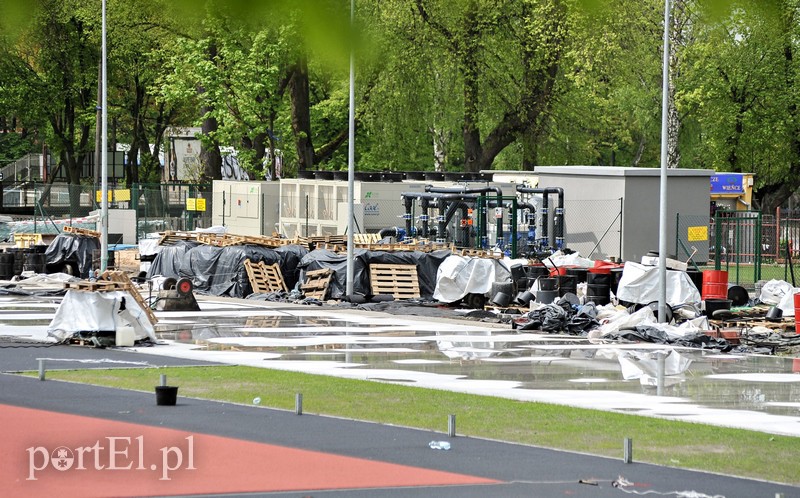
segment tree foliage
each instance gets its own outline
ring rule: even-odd
[[[220,146],[236,148],[241,162],[255,175],[274,176],[275,159],[282,151],[285,174],[308,168],[342,169],[346,164],[349,58],[352,49],[356,64],[356,159],[359,169],[437,169],[441,170],[532,169],[541,164],[564,164],[657,166],[660,161],[663,0],[388,0],[356,3],[355,30],[350,27],[349,3],[329,0],[244,2],[240,0],[209,0],[200,4],[186,0],[109,0],[109,105],[118,141],[130,144],[128,181],[154,178],[158,171],[156,154],[167,126],[203,126],[202,140],[211,152]],[[799,48],[800,4],[797,0],[675,0],[670,34],[670,162],[680,167],[756,173],[757,198],[766,210],[779,205],[800,186]],[[93,149],[99,45],[99,14],[96,0],[37,0],[31,10],[21,9],[19,0],[4,1],[0,60],[0,128],[51,147],[76,183],[81,157]],[[209,156],[208,175],[219,175],[218,167]],[[4,149],[19,151],[24,141],[15,140]]]

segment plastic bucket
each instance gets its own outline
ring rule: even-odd
[[[727,300],[728,288],[728,272],[721,270],[703,270],[703,280],[701,296],[703,300],[714,299]]]
[[[177,386],[155,386],[156,400],[156,404],[159,406],[172,406],[176,405],[178,388]]]
[[[511,296],[504,292],[499,292],[495,294],[492,300],[492,303],[500,307],[507,307],[511,301]]]
[[[554,302],[559,296],[558,290],[539,290],[536,294],[536,301],[542,304],[550,304]]]
[[[798,324],[798,319],[800,316],[800,293],[795,293],[793,296],[795,315],[795,330],[796,334],[800,334],[800,324]]]
[[[587,281],[588,270],[585,268],[581,268],[575,267],[577,268],[567,268],[566,275],[571,276],[575,276],[577,283],[583,283]]]
[[[727,299],[718,299],[714,298],[705,300],[705,308],[706,316],[713,319],[713,312],[720,310],[729,310],[731,306],[731,301]]]

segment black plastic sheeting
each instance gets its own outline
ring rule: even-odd
[[[70,265],[75,276],[88,279],[90,270],[92,270],[92,260],[94,251],[101,249],[100,241],[95,237],[66,233],[61,233],[50,243],[45,253],[45,265],[48,273],[64,272],[64,266]]]
[[[431,298],[435,289],[438,268],[445,259],[452,254],[449,250],[426,252],[415,251],[399,252],[370,251],[363,249],[356,249],[354,253],[354,278],[353,293],[367,296],[372,295],[370,284],[369,269],[369,264],[413,264],[417,267],[421,298]],[[323,269],[332,269],[334,273],[329,289],[329,298],[340,299],[344,297],[346,292],[346,278],[347,256],[324,249],[319,249],[308,253],[303,258],[299,266],[304,277],[305,272]]]
[[[155,256],[147,273],[148,280],[158,275],[170,278],[180,278],[180,267],[186,253],[190,249],[199,245],[197,241],[180,240],[173,245],[165,246],[160,246],[158,253]]]
[[[574,306],[566,299],[562,298],[557,302],[529,312],[513,320],[514,328],[521,330],[539,330],[550,333],[567,333],[571,335],[587,335],[589,331],[600,325],[596,318],[597,314],[595,306],[591,303],[578,307]]]
[[[308,250],[298,245],[284,246],[276,249],[255,245],[243,245],[220,247],[205,245],[198,245],[182,251],[178,249],[157,254],[152,266],[159,271],[177,268],[177,275],[161,275],[179,278],[186,277],[191,279],[194,285],[194,291],[203,294],[241,298],[253,293],[244,265],[244,260],[249,259],[254,263],[263,261],[267,265],[278,263],[285,283],[290,290],[298,281],[298,264]],[[158,261],[171,258],[171,261]]]
[[[733,348],[725,339],[711,337],[701,332],[696,333],[677,338],[670,337],[666,332],[655,327],[646,325],[639,325],[632,329],[627,329],[623,330],[603,336],[604,339],[621,339],[633,341],[643,341],[645,342],[715,350],[726,352]]]

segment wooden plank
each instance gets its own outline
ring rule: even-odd
[[[420,297],[417,269],[416,265],[403,265],[381,264],[375,264],[369,265],[371,290],[374,295],[381,294],[390,294],[397,299],[411,299]]]
[[[323,269],[306,272],[306,282],[301,285],[301,289],[306,297],[314,298],[325,301],[333,274],[332,269]]]

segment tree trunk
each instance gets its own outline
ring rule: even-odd
[[[312,169],[315,163],[315,156],[311,131],[309,85],[307,62],[305,57],[301,57],[294,69],[292,76],[289,82],[289,91],[291,100],[292,120],[292,127],[295,139],[295,143],[298,160],[298,171]]]

